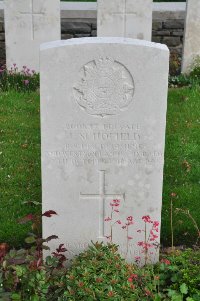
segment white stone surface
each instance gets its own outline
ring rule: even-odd
[[[97,15],[97,3],[95,2],[61,2],[61,18],[73,19],[79,19],[79,21],[87,19],[96,19]],[[171,19],[181,19],[185,17],[186,6],[185,2],[167,2],[155,3],[154,1],[153,6],[153,18],[156,19],[160,19],[164,20]],[[3,1],[0,1],[0,19],[3,18],[4,10],[4,5]]]
[[[97,25],[97,35],[100,37],[124,37],[137,39],[141,39],[150,41],[152,32],[152,0],[98,0]]]
[[[6,41],[7,68],[12,68],[15,63],[20,70],[24,65],[39,72],[39,47],[41,43],[47,42],[60,39],[61,34],[60,29],[60,1],[58,0],[4,0],[4,6]]]
[[[120,220],[122,224],[116,223],[113,229],[113,242],[119,244],[121,253],[129,260],[133,260],[136,255],[144,256],[136,242],[144,240],[144,232],[140,233],[136,231],[145,227],[141,216],[150,215],[152,219],[160,221],[161,217],[162,190],[165,132],[165,125],[167,102],[169,52],[165,45],[157,44],[144,41],[121,38],[87,38],[48,43],[41,45],[41,118],[42,140],[42,173],[43,211],[54,210],[59,214],[49,219],[44,217],[43,224],[43,233],[44,237],[54,234],[59,236],[59,241],[50,241],[51,251],[60,243],[65,243],[69,251],[68,258],[78,253],[87,247],[91,240],[107,241],[106,236],[110,236],[110,229],[109,222],[104,221],[111,213],[110,202],[114,199],[121,199],[120,213],[115,212],[113,216],[113,222]],[[134,216],[134,224],[129,227],[130,244],[127,255],[127,233],[122,227],[129,216]],[[159,257],[152,248],[151,260],[156,261]]]
[[[188,73],[191,71],[194,61],[197,56],[200,56],[200,1],[198,0],[187,0],[187,8],[185,24],[184,46],[183,54],[182,67],[182,73]]]

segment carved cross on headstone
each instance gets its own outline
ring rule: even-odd
[[[31,39],[34,40],[34,17],[37,16],[44,16],[44,13],[40,12],[34,12],[34,0],[29,0],[31,1],[30,4],[30,11],[28,12],[20,12],[20,14],[25,15],[30,15],[31,19]]]
[[[80,193],[80,197],[86,199],[95,199],[93,198],[99,199],[99,237],[97,237],[101,239],[105,238],[104,227],[104,223],[106,215],[105,214],[105,206],[106,200],[110,200],[118,198],[120,198],[120,200],[125,201],[125,193],[121,194],[114,194],[116,193],[111,194],[107,194],[105,190],[105,170],[100,170],[99,173],[100,173],[99,182],[99,193],[97,194],[84,194]]]
[[[126,37],[127,27],[127,16],[131,16],[129,15],[136,16],[137,14],[137,12],[134,12],[128,11],[127,6],[127,0],[124,0],[123,10],[120,12],[113,12],[112,15],[121,15],[123,19],[123,26],[124,32],[123,36]]]

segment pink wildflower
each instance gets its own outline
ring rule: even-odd
[[[142,259],[141,258],[140,256],[136,256],[135,259],[136,262],[138,262]]]
[[[155,228],[159,226],[160,225],[159,221],[154,221],[153,223],[153,227],[155,227]]]
[[[152,223],[152,222],[149,215],[145,216],[142,217],[142,218],[145,223]]]
[[[117,220],[118,225],[119,224],[121,224],[123,223],[119,220]]]
[[[115,203],[120,203],[120,200],[116,199],[112,201]]]
[[[24,80],[24,84],[27,85],[29,84],[29,80]]]
[[[167,259],[163,259],[162,258],[161,263],[165,263],[166,265],[170,265],[172,263]]]
[[[127,220],[132,222],[133,221],[133,217],[132,216],[128,216],[130,217],[127,217]]]
[[[138,275],[137,274],[133,274],[130,276],[134,279],[137,279],[138,277]]]

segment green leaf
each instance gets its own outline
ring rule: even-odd
[[[50,247],[46,246],[47,245],[42,245],[42,249],[45,250],[50,250]]]
[[[154,296],[154,301],[161,301],[161,296],[157,294],[157,295]]]
[[[168,291],[168,296],[171,297],[177,294],[178,293],[174,290],[170,289]]]
[[[11,297],[12,299],[13,300],[21,300],[21,298],[20,294],[14,293],[14,295],[13,293]]]
[[[23,267],[19,266],[14,266],[16,267],[12,267],[14,268],[16,272],[18,277],[21,277],[22,276],[24,271]]]
[[[186,301],[194,301],[194,299],[190,297],[188,297],[187,296]]]
[[[13,258],[15,257],[17,253],[16,250],[12,249],[11,251],[10,249],[9,255],[12,259]]]
[[[36,241],[35,237],[31,236],[29,238],[28,236],[25,240],[26,243],[31,244],[35,242]]]
[[[183,301],[183,300],[182,296],[178,294],[179,295],[175,295],[172,297],[172,301]]]
[[[172,276],[171,279],[172,282],[176,282],[178,278],[178,276],[176,274]]]
[[[186,284],[184,283],[180,286],[180,290],[182,294],[187,294],[188,292],[188,288]]]
[[[36,295],[34,296],[32,296],[30,300],[33,301],[39,301],[39,297]]]

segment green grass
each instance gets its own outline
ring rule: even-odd
[[[200,120],[199,116],[200,106],[200,88],[195,86],[192,88],[186,88],[171,90],[169,93],[166,144],[165,164],[164,179],[163,208],[162,223],[162,241],[168,244],[170,236],[169,218],[170,196],[171,191],[177,193],[177,197],[174,202],[174,208],[185,208],[189,209],[191,213],[198,223],[200,228],[200,207],[199,203],[200,199],[200,146],[199,142],[200,138]],[[194,243],[195,241],[196,233],[192,224],[186,216],[178,214],[180,215],[174,215],[175,226],[174,226],[176,239],[175,240],[176,244]],[[184,163],[182,163],[186,160],[192,168],[188,172]]]
[[[27,232],[27,226],[17,224],[17,219],[35,210],[22,203],[25,201],[32,200],[41,201],[41,187],[40,164],[40,134],[39,111],[39,96],[37,93],[25,94],[12,92],[1,93],[0,98],[0,179],[0,242],[5,241],[13,245],[18,246],[22,243]]]
[[[22,244],[27,232],[27,226],[23,225],[18,225],[17,219],[35,211],[34,207],[22,204],[26,200],[41,201],[40,148],[39,98],[38,93],[22,94],[14,92],[9,92],[0,94],[0,122],[1,126],[0,133],[0,221],[0,242],[7,242],[12,245],[18,247]],[[170,245],[170,221],[169,217],[170,213],[170,193],[173,192],[177,193],[177,197],[174,203],[174,207],[188,208],[200,227],[200,208],[199,203],[200,189],[199,180],[200,168],[199,164],[200,160],[200,150],[199,141],[200,135],[199,126],[200,120],[199,116],[200,106],[200,88],[195,87],[191,88],[186,88],[170,90],[168,104],[167,131],[164,182],[162,223],[162,242],[166,245]],[[175,217],[175,240],[176,244],[194,243],[196,237],[196,233],[192,224],[185,216],[179,215]],[[191,166],[191,170],[187,172],[183,164],[185,159]]]

